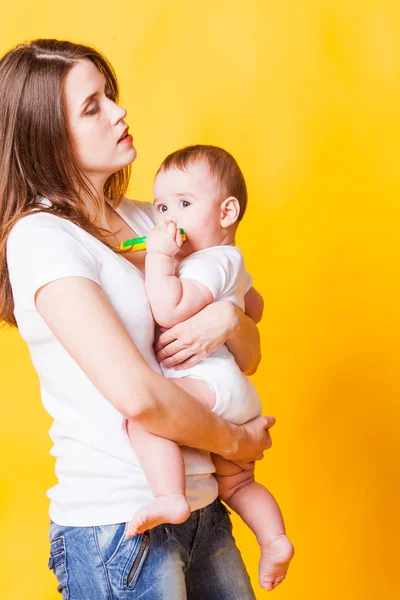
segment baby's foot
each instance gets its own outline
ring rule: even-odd
[[[135,513],[127,527],[126,536],[131,537],[137,534],[145,531],[163,523],[168,523],[177,524],[186,521],[190,515],[190,506],[187,501],[186,497],[182,494],[169,494],[171,495],[160,496],[156,498],[152,503],[142,508]]]
[[[290,541],[286,535],[283,534],[278,537],[266,547],[261,548],[261,556],[259,564],[259,582],[262,587],[269,591],[273,589],[283,581],[286,575],[290,560],[292,559],[294,553],[294,549]]]

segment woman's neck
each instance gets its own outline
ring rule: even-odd
[[[99,220],[100,227],[101,227],[110,231],[114,231],[115,212],[110,203],[108,199],[104,198],[102,203],[101,214]]]
[[[113,215],[114,212],[110,204],[109,199],[105,197],[104,191],[104,187],[106,180],[104,176],[99,178],[93,177],[88,178],[95,194],[99,199],[101,201],[100,214],[92,215],[94,216],[94,220],[98,225],[100,227],[112,231]]]

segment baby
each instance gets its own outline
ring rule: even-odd
[[[236,229],[245,212],[247,201],[246,184],[237,163],[230,154],[218,147],[197,145],[175,151],[164,160],[155,178],[154,191],[157,225],[147,236],[146,272],[145,279],[147,294],[155,320],[160,326],[169,328],[191,316],[213,301],[230,300],[244,311],[244,296],[251,287],[250,277],[246,271],[241,252],[235,245]],[[254,480],[254,470],[243,470],[239,466],[216,455],[212,455],[220,498],[240,516],[256,535],[261,551],[259,570],[260,585],[270,591],[284,580],[294,548],[286,535],[283,519],[279,507],[270,492]],[[148,479],[155,497],[154,501],[137,512],[128,526],[127,535],[132,536],[163,523],[181,523],[190,516],[190,507],[185,496],[185,467],[180,449],[175,442],[155,436],[130,422],[128,426],[129,437]],[[162,369],[164,374],[221,417],[239,425],[261,414],[260,397],[249,379],[242,374],[229,350],[225,346],[193,366],[184,370]],[[183,228],[187,238],[184,244],[178,228]]]

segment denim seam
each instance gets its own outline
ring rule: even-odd
[[[202,526],[204,508],[199,510],[199,515],[194,538],[188,559],[187,564],[184,571],[185,571],[185,574],[189,568],[194,554],[198,546],[198,541],[200,537],[200,530]]]
[[[68,561],[66,540],[64,535],[60,537],[64,538],[63,539],[63,544],[65,556],[64,566],[66,574],[66,581],[65,585],[68,599],[70,598],[70,592],[68,583],[69,583]]]
[[[111,585],[109,579],[107,568],[104,562],[99,546],[95,527],[93,527],[92,530],[95,543],[100,560],[103,567],[106,582],[108,590],[109,598],[108,600],[114,600]]]

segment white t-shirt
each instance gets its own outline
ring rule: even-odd
[[[153,348],[154,334],[154,322],[145,291],[144,277],[136,267],[75,224],[51,214],[33,213],[18,221],[11,231],[7,245],[7,261],[15,305],[15,315],[21,335],[28,345],[33,364],[39,376],[42,400],[45,408],[54,420],[50,432],[54,445],[50,453],[56,457],[56,474],[59,482],[47,492],[50,499],[50,518],[57,524],[69,526],[91,526],[127,522],[135,511],[152,500],[153,496],[145,475],[130,444],[125,428],[125,419],[97,389],[48,328],[35,307],[34,297],[37,290],[48,282],[67,277],[82,277],[92,280],[102,287],[133,341],[151,368],[160,372]],[[212,474],[215,470],[208,453],[183,448],[187,477],[187,496],[193,510],[204,507],[217,497],[217,484]],[[145,235],[152,224],[152,204],[124,200],[117,211],[139,235]]]

